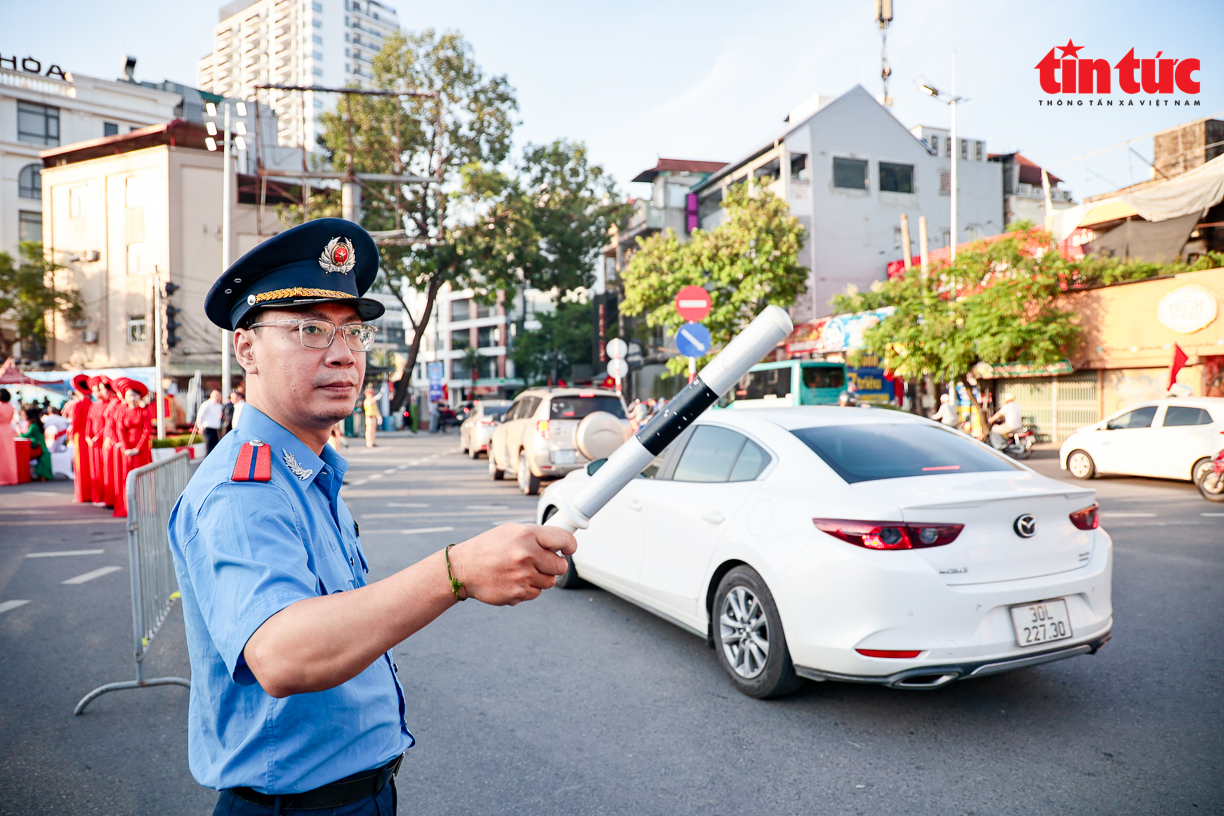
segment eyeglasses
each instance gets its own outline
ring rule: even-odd
[[[330,321],[322,319],[288,319],[290,320],[269,321],[252,324],[250,328],[279,325],[284,326],[293,325],[297,326],[301,344],[308,349],[325,349],[331,346],[338,328],[348,348],[354,351],[367,352],[372,348],[378,328],[371,325],[359,323],[349,323],[339,326]]]

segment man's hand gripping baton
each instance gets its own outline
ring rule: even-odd
[[[665,409],[630,439],[620,446],[596,472],[567,500],[562,500],[557,512],[545,525],[573,531],[587,527],[592,516],[637,475],[697,418],[702,412],[716,401],[793,330],[793,323],[785,311],[776,305],[767,307],[708,364],[699,372],[694,380],[667,403]]]

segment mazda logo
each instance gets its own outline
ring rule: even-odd
[[[1036,534],[1036,519],[1030,514],[1024,514],[1016,518],[1013,527],[1017,535],[1023,538],[1029,538]]]

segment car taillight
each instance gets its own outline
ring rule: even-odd
[[[1069,515],[1070,520],[1075,527],[1081,530],[1088,530],[1097,529],[1099,525],[1099,519],[1098,515],[1099,507],[1099,503],[1094,503],[1093,505],[1074,512]]]
[[[543,439],[548,439],[550,435],[549,432],[549,420],[540,420],[537,424],[537,431]]]
[[[915,658],[920,654],[920,650],[888,650],[866,649],[856,649],[855,651],[864,656],[880,658]]]
[[[953,542],[965,525],[957,524],[904,524],[900,523],[839,519],[813,519],[815,526],[821,531],[854,545],[877,550],[902,550],[940,546]]]

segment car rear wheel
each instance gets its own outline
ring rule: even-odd
[[[718,586],[713,604],[715,645],[719,661],[733,683],[741,692],[759,699],[780,697],[795,692],[804,683],[794,670],[777,608],[767,587],[757,572],[746,566],[738,566],[726,574]]]
[[[1069,455],[1067,461],[1067,468],[1074,477],[1085,480],[1093,478],[1095,474],[1095,463],[1089,454],[1082,450],[1076,450]]]
[[[531,472],[530,466],[525,451],[520,451],[518,459],[517,470],[517,480],[519,488],[524,495],[532,496],[538,494],[540,485],[540,479]]]
[[[1194,482],[1205,499],[1212,502],[1224,502],[1224,473],[1217,473],[1211,460],[1205,459],[1195,465],[1194,472]]]
[[[505,472],[497,467],[496,459],[492,452],[492,448],[490,448],[488,459],[488,468],[490,479],[496,481],[503,480]]]
[[[474,460],[479,458],[480,454],[480,449],[474,446],[470,446],[467,451],[470,458]]]
[[[587,582],[579,577],[571,555],[565,555],[568,567],[566,573],[556,578],[555,587],[563,589],[576,589],[588,586]],[[558,512],[556,507],[548,507],[544,513],[543,520],[546,522]]]

